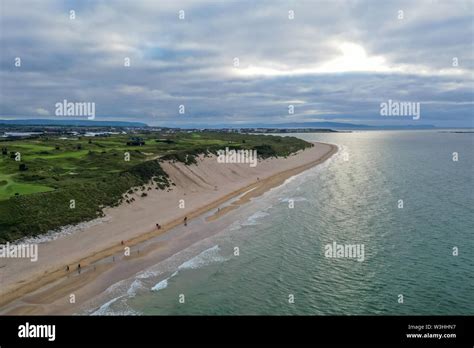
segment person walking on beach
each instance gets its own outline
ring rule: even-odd
[[[184,225],[187,226],[187,216],[185,216],[184,219]]]
[[[81,272],[81,267],[80,262],[77,267],[78,271],[78,274],[82,273]]]
[[[70,269],[68,264],[66,267],[66,270],[68,273]]]

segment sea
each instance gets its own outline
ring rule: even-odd
[[[284,183],[227,215],[228,225],[218,233],[159,263],[106,289],[107,300],[82,314],[95,315],[474,315],[474,133],[431,131],[358,131],[346,133],[291,134],[304,140],[336,144],[339,149],[338,153],[322,164],[289,179]]]

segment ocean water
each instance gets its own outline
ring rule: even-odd
[[[298,134],[302,139],[332,143],[339,146],[339,152],[328,161],[291,179],[231,213],[232,223],[219,233],[164,261],[108,289],[109,300],[93,310],[93,314],[176,315],[202,314],[207,315],[362,315],[366,314],[405,315],[437,315],[474,314],[474,134],[444,133],[432,131],[374,131],[337,134]],[[325,246],[334,244],[364,245],[364,261],[349,257],[331,258],[325,255]],[[458,161],[453,161],[453,152],[458,152]],[[295,208],[289,208],[291,199]]]

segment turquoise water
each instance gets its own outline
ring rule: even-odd
[[[232,225],[216,235],[193,246],[189,252],[159,264],[110,290],[111,300],[95,314],[213,314],[217,315],[252,314],[289,315],[404,314],[411,315],[474,314],[474,134],[462,134],[430,132],[374,132],[335,134],[304,134],[298,136],[306,140],[333,143],[339,146],[340,152],[326,163],[301,174],[237,210]],[[341,244],[364,244],[364,260],[325,257],[324,246],[334,242]],[[452,152],[459,152],[459,161],[452,161]],[[459,255],[453,257],[453,247],[458,247]],[[289,199],[294,199],[294,209],[289,208]],[[239,256],[234,255],[234,247],[239,247]],[[180,293],[184,295],[184,303],[179,302]],[[294,303],[289,303],[290,294],[294,295]],[[403,200],[403,208],[399,208],[399,199]],[[403,295],[403,303],[399,303],[399,295]]]

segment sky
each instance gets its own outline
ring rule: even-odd
[[[338,0],[262,1],[183,1],[179,0],[47,1],[0,0],[0,118],[66,118],[87,119],[84,115],[66,116],[56,115],[56,103],[64,101],[95,103],[96,120],[138,121],[157,126],[242,126],[325,121],[373,125],[434,125],[440,127],[474,127],[474,0],[365,1]],[[381,115],[381,103],[394,102],[420,103],[420,118]]]

